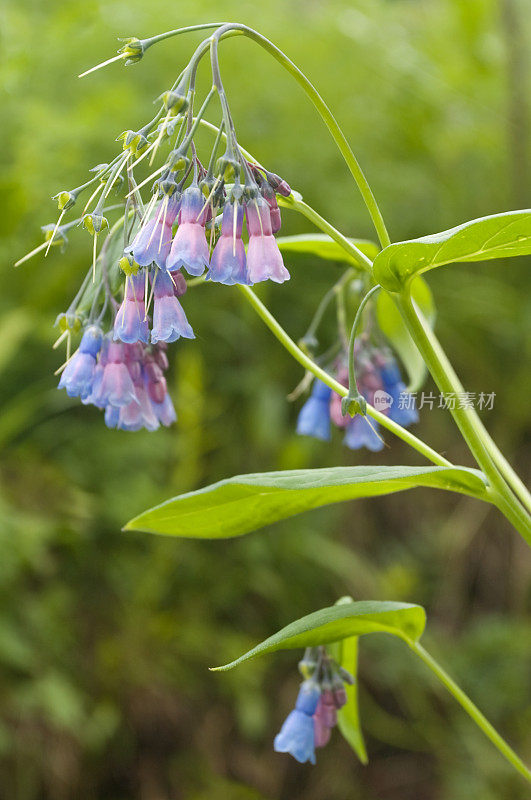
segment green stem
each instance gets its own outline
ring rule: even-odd
[[[329,108],[317,90],[300,69],[277,47],[269,40],[256,31],[244,25],[231,25],[231,30],[238,30],[261,46],[283,66],[301,86],[315,107],[323,120],[343,157],[357,185],[372,220],[382,247],[383,248],[390,244],[390,239],[380,210],[372,191],[362,170],[343,132]]]
[[[357,266],[360,266],[368,272],[372,272],[372,267],[373,263],[370,258],[363,253],[350,239],[345,236],[310,206],[304,202],[298,193],[292,191],[292,194],[286,198],[279,196],[277,199],[280,206],[292,209],[301,213],[319,229],[326,233],[344,249],[355,262]]]
[[[390,244],[390,239],[380,210],[372,191],[362,170],[344,134],[329,108],[317,90],[300,69],[277,47],[269,40],[256,31],[242,24],[236,23],[226,23],[215,31],[212,38],[219,39],[240,34],[246,36],[258,44],[277,60],[301,86],[317,110],[323,120],[343,157],[355,181],[372,220],[380,241],[382,248]],[[148,40],[150,46],[157,41],[161,41],[186,30],[178,29],[158,35]]]
[[[250,287],[238,284],[238,288],[243,294],[263,321],[289,353],[305,368],[342,397],[347,396],[348,390],[314,362],[310,357],[299,348],[273,316]],[[377,410],[367,404],[367,413],[384,427],[408,444],[434,464],[439,466],[452,467],[451,463],[421,440]]]
[[[355,341],[358,329],[365,306],[372,296],[382,288],[379,284],[371,288],[362,299],[359,305],[352,325],[349,342],[348,357],[349,389],[348,395],[354,397],[359,395],[356,377],[355,368],[354,349]]]
[[[186,151],[190,145],[191,142],[211,99],[216,91],[216,87],[212,86],[207,95],[200,109],[194,118],[190,128],[180,146],[180,150]]]
[[[504,483],[505,488],[504,492],[493,492],[491,497],[492,501],[496,506],[519,532],[531,548],[531,518],[527,511],[522,507],[515,497],[509,490],[506,484]]]
[[[515,752],[500,735],[477,707],[441,666],[436,661],[419,643],[411,640],[406,640],[412,650],[438,678],[476,724],[504,757],[527,781],[531,782],[531,772]]]
[[[500,451],[488,432],[484,428],[484,440],[485,446],[498,470],[527,510],[531,513],[531,496],[526,486],[513,469],[505,457]]]
[[[185,33],[222,27],[228,23],[215,22],[213,23],[205,23],[181,28],[168,31],[143,40],[142,41],[144,52],[152,45],[178,35]]]
[[[485,441],[485,430],[474,409],[460,407],[458,402],[454,408],[449,409],[474,457],[490,482],[492,501],[505,514],[531,547],[531,518],[522,507],[500,473],[491,456],[491,450],[494,444],[487,448]],[[397,304],[406,325],[440,391],[447,396],[458,396],[465,391],[460,381],[433,331],[414,302],[407,286],[400,295],[395,296]]]
[[[340,279],[325,293],[320,302],[306,332],[300,341],[310,345],[316,345],[316,333],[327,309],[332,300],[337,297],[344,287],[355,274],[355,271],[349,268],[344,273]]]

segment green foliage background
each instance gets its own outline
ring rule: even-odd
[[[63,258],[56,250],[13,271],[13,261],[40,242],[39,226],[55,219],[51,194],[83,182],[88,167],[110,158],[119,132],[149,118],[153,99],[173,81],[201,35],[169,41],[148,52],[142,63],[126,69],[116,64],[79,82],[77,73],[114,53],[116,35],[147,35],[199,21],[232,19],[246,22],[269,36],[303,68],[328,100],[365,168],[395,241],[440,230],[470,218],[528,205],[530,130],[529,106],[531,22],[524,0],[278,0],[227,2],[4,0],[0,15],[2,114],[0,133],[0,445],[0,797],[4,800],[254,799],[407,800],[524,799],[526,789],[453,702],[443,696],[400,644],[384,637],[361,643],[361,709],[371,762],[363,769],[337,734],[311,770],[272,752],[272,739],[294,698],[297,680],[294,654],[280,654],[225,674],[208,674],[208,665],[225,663],[294,618],[332,603],[339,596],[419,602],[428,608],[428,645],[526,759],[531,760],[529,662],[530,561],[523,544],[498,514],[470,499],[425,490],[313,512],[234,542],[181,542],[119,531],[126,519],[165,498],[239,472],[362,463],[420,463],[396,440],[378,457],[298,438],[292,434],[298,406],[285,399],[301,374],[236,292],[210,285],[189,293],[186,308],[199,339],[171,347],[172,383],[180,424],[157,434],[108,432],[96,409],[81,407],[56,391],[53,372],[62,356],[52,350],[54,316],[67,306],[89,261],[90,239],[79,230]],[[438,331],[469,391],[497,392],[487,423],[510,459],[525,472],[527,265],[522,259],[451,269],[427,276],[438,302]],[[350,236],[373,236],[369,222],[343,164],[311,106],[279,67],[249,42],[235,39],[222,45],[222,68],[242,143]],[[303,333],[313,309],[341,267],[291,259],[291,284],[261,289],[262,296],[295,338]],[[469,463],[449,415],[436,409],[423,414],[419,433],[458,463]],[[306,231],[305,222],[284,212],[284,234]]]

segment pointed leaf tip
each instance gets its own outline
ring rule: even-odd
[[[230,663],[216,667],[211,671],[225,671],[255,657],[283,649],[296,649],[334,643],[355,636],[379,632],[394,635],[408,642],[417,641],[423,633],[426,621],[426,615],[422,606],[412,604],[382,601],[358,601],[325,608],[303,617],[288,625]]]

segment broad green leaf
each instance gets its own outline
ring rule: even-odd
[[[288,625],[229,664],[214,668],[216,670],[227,670],[255,657],[283,649],[296,649],[330,644],[352,637],[372,633],[386,633],[394,635],[408,642],[418,640],[424,631],[426,617],[424,609],[418,605],[396,602],[374,601],[363,601],[337,604],[320,610],[303,617]]]
[[[391,291],[400,291],[405,282],[413,276],[442,265],[457,262],[469,262],[531,254],[531,209],[503,213],[477,219],[443,232],[411,240],[389,245],[377,255],[374,261],[374,277],[383,286]]]
[[[378,324],[400,358],[407,370],[409,378],[409,391],[417,391],[422,384],[426,374],[426,366],[418,350],[405,325],[401,315],[391,295],[384,291],[379,291],[376,300],[376,309]],[[412,296],[432,327],[435,320],[435,308],[431,291],[428,285],[421,276],[412,283]]]
[[[351,255],[329,236],[325,234],[309,234],[278,237],[276,241],[282,253],[289,253],[313,255],[323,259],[352,264],[366,268],[363,263]],[[369,240],[355,239],[348,240],[373,261],[379,251],[378,245]]]
[[[142,513],[126,524],[124,530],[134,530],[181,537],[202,538],[228,538],[251,532],[271,523],[323,505],[357,498],[381,495],[421,486],[446,489],[481,497],[486,489],[480,472],[462,467],[356,466],[249,474],[226,479],[205,488],[178,496]]]
[[[358,699],[358,682],[357,678],[358,658],[358,636],[347,638],[338,643],[334,654],[336,661],[350,673],[355,679],[352,685],[345,685],[347,697],[347,702],[338,712],[338,726],[340,731],[364,765],[368,763],[368,758],[360,721]]]

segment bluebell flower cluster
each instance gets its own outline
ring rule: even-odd
[[[418,415],[413,396],[408,393],[396,361],[388,350],[373,348],[369,350],[357,344],[354,349],[357,356],[357,371],[358,389],[365,400],[398,424],[405,427],[418,422]],[[331,439],[331,423],[344,431],[344,444],[352,450],[365,448],[373,452],[379,451],[385,446],[379,431],[380,427],[376,421],[365,416],[358,414],[352,418],[342,413],[340,396],[319,380],[315,378],[310,396],[301,409],[297,422],[297,433],[327,441]],[[348,372],[343,360],[336,364],[334,371],[336,379],[346,387],[348,386]]]
[[[168,392],[164,373],[168,366],[164,344],[147,345],[142,342],[131,344],[114,341],[110,335],[104,335],[98,326],[92,325],[85,330],[79,347],[67,364],[60,379],[59,388],[65,388],[69,396],[80,398],[83,404],[91,404],[103,410],[107,427],[130,431],[146,430],[153,431],[162,425],[167,426],[176,421],[176,414]]]
[[[228,285],[241,284],[248,285],[269,279],[279,283],[290,278],[273,234],[280,226],[280,215],[274,187],[287,195],[291,190],[286,183],[270,172],[266,177],[249,163],[249,170],[255,170],[257,184],[245,193],[238,183],[227,191],[220,180],[215,194],[206,195],[195,177],[184,191],[168,173],[156,184],[155,193],[119,263],[125,277],[121,302],[110,296],[112,332],[104,336],[99,317],[96,325],[89,318],[78,350],[67,362],[59,383],[69,394],[105,410],[105,421],[108,426],[131,431],[143,428],[151,431],[175,421],[175,414],[161,370],[166,368],[165,346],[180,339],[192,339],[196,337],[180,301],[188,286],[184,273],[196,279],[205,274],[207,280]],[[247,219],[249,242],[247,253],[243,239],[244,215]],[[220,231],[216,241],[217,212],[221,210]],[[109,296],[109,277],[103,276],[103,287]],[[210,226],[210,244],[206,228]]]
[[[55,195],[60,213],[57,225],[44,227],[46,241],[22,260],[47,247],[67,244],[67,233],[74,224],[84,225],[93,238],[92,266],[63,318],[65,325],[56,345],[67,336],[67,360],[58,387],[104,410],[107,425],[126,430],[153,429],[170,423],[175,417],[163,375],[152,377],[166,360],[165,345],[196,337],[185,310],[182,298],[188,286],[204,281],[228,285],[250,286],[266,281],[282,284],[290,278],[275,237],[282,225],[278,199],[292,195],[288,182],[258,164],[240,148],[222,81],[215,42],[209,37],[198,48],[176,83],[157,98],[161,105],[152,120],[137,130],[126,130],[117,137],[122,148],[109,163],[97,164],[87,182]],[[344,444],[353,449],[382,450],[383,442],[376,423],[361,415],[349,420],[341,414],[340,397],[316,380],[310,397],[299,414],[297,432],[329,441],[332,424],[345,430]],[[379,409],[404,426],[418,419],[414,406],[402,402],[405,390],[396,361],[373,353],[363,356],[358,369],[359,391],[371,403],[386,401]],[[200,60],[209,51],[213,84],[200,109],[196,109],[196,73]],[[203,123],[217,134],[205,167],[200,159],[196,132]],[[221,100],[221,118],[215,126],[203,117],[216,90]],[[92,192],[79,220],[62,221],[86,191]],[[137,169],[142,162],[151,164],[163,152],[162,165],[137,184]],[[84,332],[78,349],[70,359],[71,338],[81,327]],[[105,215],[120,208],[121,217],[113,224]],[[118,192],[120,203],[109,206],[111,192]],[[346,383],[341,363],[336,370],[339,381]],[[147,201],[140,189],[150,183]],[[218,150],[223,139],[226,151],[220,156]],[[123,235],[123,245],[115,244]]]
[[[209,37],[198,47],[176,83],[157,97],[159,107],[154,117],[137,130],[124,130],[116,139],[121,148],[110,162],[96,165],[89,180],[74,188],[62,190],[54,196],[60,213],[56,224],[44,226],[45,241],[17,262],[21,263],[44,249],[68,243],[67,232],[74,226],[84,226],[93,238],[92,264],[68,310],[62,316],[58,344],[66,338],[67,358],[58,387],[83,401],[104,409],[107,425],[126,430],[155,429],[174,420],[173,406],[161,389],[160,376],[149,378],[160,366],[166,344],[196,337],[181,300],[187,286],[203,282],[250,286],[266,280],[281,284],[290,278],[275,237],[282,224],[277,196],[289,197],[291,189],[286,181],[258,164],[240,148],[222,82],[217,53]],[[200,108],[193,108],[197,99],[196,74],[200,59],[210,51],[213,85]],[[196,133],[201,123],[217,132],[205,167],[200,158]],[[205,113],[216,89],[222,99],[218,126],[206,121]],[[79,219],[62,221],[86,191],[90,196]],[[137,182],[139,164],[149,165],[162,156],[162,165]],[[72,337],[82,330],[83,336],[78,348],[71,357]],[[109,214],[119,209],[120,213],[114,223]],[[143,195],[143,186],[149,185],[147,200]],[[225,138],[224,155],[218,152]],[[117,192],[119,203],[110,201]]]
[[[325,746],[330,739],[331,731],[337,723],[337,712],[347,703],[347,693],[344,685],[353,683],[352,676],[338,665],[327,652],[325,647],[307,648],[304,657],[299,664],[299,668],[305,679],[300,687],[294,709],[288,715],[274,741],[275,752],[288,753],[301,763],[309,762],[315,765],[316,761],[315,749]]]

